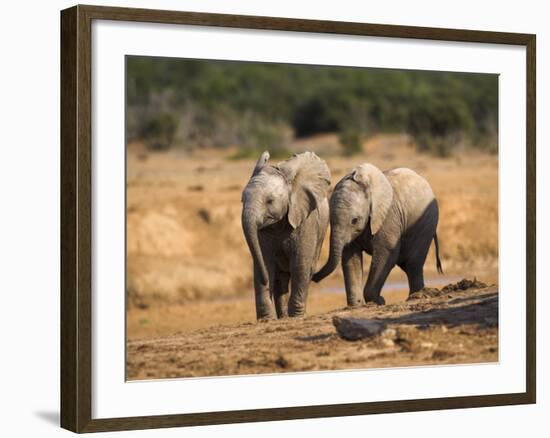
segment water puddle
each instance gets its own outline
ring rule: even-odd
[[[431,279],[425,279],[425,287],[441,287],[451,283],[455,283],[461,280],[463,277],[452,276],[447,277],[439,277]],[[408,290],[408,283],[405,279],[404,281],[390,281],[386,282],[382,290],[382,294],[389,292],[395,292],[404,290]],[[342,286],[332,286],[330,287],[325,287],[320,289],[320,292],[329,294],[334,293],[344,293],[346,289]]]

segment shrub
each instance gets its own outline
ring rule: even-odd
[[[342,147],[345,155],[349,156],[357,154],[362,151],[362,137],[359,130],[355,129],[347,129],[340,133],[339,140]]]
[[[463,137],[460,133],[456,133],[445,135],[433,135],[424,133],[414,137],[417,149],[421,151],[430,153],[436,156],[443,158],[449,157],[453,149],[463,143]]]
[[[154,149],[165,149],[176,143],[186,148],[201,146],[225,147],[237,145],[253,150],[257,148],[283,149],[293,135],[299,137],[328,132],[339,133],[344,153],[352,154],[360,150],[360,138],[379,132],[403,132],[415,137],[420,148],[442,156],[447,155],[456,144],[449,137],[458,132],[472,147],[496,150],[498,127],[498,75],[485,74],[340,67],[158,58],[133,56],[127,59],[127,137],[134,138],[141,136]]]
[[[302,137],[321,132],[337,131],[339,126],[337,118],[330,109],[334,106],[329,99],[322,96],[316,96],[297,106],[294,112],[292,120],[292,124],[297,136]]]
[[[158,151],[169,149],[172,145],[177,126],[176,118],[170,113],[160,113],[159,115],[150,119],[145,125],[142,134],[149,149]]]

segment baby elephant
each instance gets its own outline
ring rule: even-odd
[[[410,293],[420,290],[424,287],[423,268],[432,239],[435,243],[437,266],[438,273],[442,273],[436,230],[438,222],[438,205],[429,183],[415,172],[406,168],[399,168],[383,172],[373,165],[366,163],[359,166],[340,181],[336,186],[330,200],[330,222],[331,226],[329,259],[322,269],[313,276],[313,281],[318,282],[333,272],[341,260],[344,276],[347,302],[350,307],[361,303],[360,291],[363,286],[362,252],[366,251],[372,258],[368,278],[363,290],[364,300],[384,304],[384,299],[380,295],[383,285],[393,267],[397,264],[407,275]]]
[[[309,152],[298,154],[276,165],[268,165],[269,154],[265,151],[258,160],[251,177],[242,194],[242,223],[243,231],[253,259],[256,308],[257,319],[268,319],[276,317],[299,316],[304,314],[309,285],[317,263],[329,220],[328,191],[330,183],[330,173],[326,163],[313,153]],[[291,284],[291,289],[289,298],[289,279]]]

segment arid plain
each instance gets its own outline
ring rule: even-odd
[[[429,180],[440,206],[439,236],[444,275],[437,275],[433,244],[425,266],[426,292],[407,302],[406,276],[398,268],[394,269],[384,288],[387,306],[347,310],[340,268],[323,282],[311,285],[305,319],[256,323],[252,283],[251,260],[241,229],[241,192],[249,177],[254,164],[254,159],[233,160],[234,149],[203,149],[191,154],[176,151],[150,153],[139,142],[128,145],[127,173],[127,370],[129,379],[264,373],[307,370],[380,367],[427,364],[488,362],[498,360],[498,156],[466,149],[455,151],[446,159],[419,153],[406,135],[378,135],[364,142],[362,154],[347,158],[338,154],[338,136],[327,134],[296,141],[291,146],[292,152],[311,150],[326,160],[332,172],[332,185],[358,164],[368,161],[383,169],[408,166]],[[383,320],[388,327],[381,335],[367,341],[347,341],[338,336],[331,321],[336,314]],[[463,277],[484,282],[443,289],[445,285],[458,283]],[[327,259],[328,233],[319,265]],[[364,265],[368,270],[369,256]]]

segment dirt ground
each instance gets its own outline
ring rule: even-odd
[[[176,151],[161,153],[146,153],[140,143],[128,147],[127,174],[127,289],[131,306],[140,307],[169,303],[185,304],[191,301],[248,296],[252,286],[252,279],[250,255],[243,236],[240,222],[242,189],[249,178],[255,160],[229,160],[233,151],[200,150],[191,155]],[[466,151],[445,159],[417,153],[408,143],[408,137],[400,135],[382,135],[365,142],[363,155],[343,157],[336,154],[336,135],[324,135],[297,142],[292,146],[296,151],[313,150],[326,160],[332,172],[332,185],[358,164],[368,161],[383,169],[410,167],[428,179],[438,199],[440,214],[438,231],[445,274],[454,277],[475,276],[496,283],[498,261],[498,160],[496,156]],[[437,279],[432,245],[425,267],[426,277]],[[389,280],[404,282],[405,277],[396,268]],[[328,237],[321,255],[321,266],[328,254]],[[341,273],[338,269],[330,278],[341,282]]]
[[[308,371],[376,368],[444,364],[460,364],[498,361],[498,287],[460,282],[441,289],[427,289],[416,294],[407,301],[383,306],[370,305],[352,309],[341,308],[302,318],[220,325],[159,338],[129,341],[127,347],[127,376],[128,380],[208,376],[218,376]],[[386,328],[382,333],[364,340],[348,341],[339,336],[332,322],[334,316],[360,318],[382,321]]]
[[[127,163],[127,314],[128,374],[130,378],[155,378],[164,376],[221,373],[273,372],[263,359],[252,359],[255,365],[235,367],[233,353],[224,359],[227,349],[216,351],[217,342],[242,338],[246,349],[254,333],[277,327],[286,343],[317,356],[317,363],[297,360],[294,370],[301,368],[330,366],[332,355],[323,356],[326,346],[341,348],[344,356],[350,347],[333,335],[316,341],[299,341],[296,337],[332,333],[331,316],[345,305],[341,268],[318,284],[311,284],[307,307],[308,318],[298,321],[275,322],[267,326],[255,325],[251,260],[241,229],[241,193],[255,163],[254,159],[232,160],[233,149],[215,150],[201,149],[191,154],[176,150],[162,153],[149,153],[139,142],[128,146]],[[427,287],[440,287],[464,278],[477,278],[489,284],[498,284],[498,160],[496,156],[466,149],[458,151],[446,159],[418,153],[406,135],[376,135],[363,144],[363,153],[352,157],[341,157],[337,135],[325,134],[294,142],[291,146],[293,153],[311,149],[326,160],[332,172],[332,185],[358,164],[368,161],[383,169],[410,167],[426,178],[432,186],[439,202],[440,218],[438,229],[441,256],[445,275],[437,275],[433,244],[425,265],[425,278]],[[464,353],[458,348],[445,362],[494,360],[496,353],[488,354],[484,348],[496,349],[496,328],[492,327],[475,335],[479,348]],[[375,361],[371,357],[364,366],[392,366],[409,363],[429,363],[428,350],[420,349],[404,354],[400,348],[394,346],[384,365],[386,352]],[[383,294],[387,303],[397,306],[406,299],[408,289],[405,274],[395,267],[384,287]],[[430,343],[445,345],[450,352],[456,329],[449,329],[449,334]],[[328,255],[328,232],[318,265],[323,264]],[[333,359],[346,369],[355,367],[353,360],[349,361]],[[202,347],[200,355],[194,347],[207,340],[212,349]],[[195,368],[188,366],[184,356],[197,360]],[[235,354],[247,355],[231,341]],[[369,308],[357,311],[370,315],[376,310]],[[437,336],[430,329],[420,336]],[[456,345],[464,344],[462,337],[457,335]],[[370,258],[366,256],[364,264],[367,273]],[[272,344],[272,354],[282,348]],[[285,358],[292,353],[284,349]]]
[[[176,334],[182,334],[209,327],[213,325],[222,325],[235,324],[243,322],[254,322],[256,318],[254,298],[252,293],[245,296],[191,300],[185,303],[160,303],[142,308],[138,307],[130,307],[127,313],[127,340],[154,338]],[[317,315],[332,311],[346,305],[345,292],[338,278],[333,278],[320,285],[313,283],[310,287],[310,291],[307,302],[307,315]],[[404,301],[408,298],[408,291],[405,280],[401,281],[388,281],[382,294],[387,304],[392,304]],[[442,287],[450,281],[457,281],[461,278],[444,275],[427,281],[427,285],[431,287]]]

